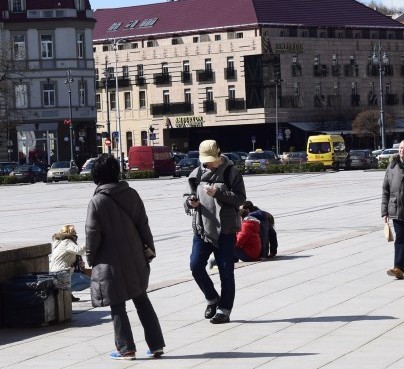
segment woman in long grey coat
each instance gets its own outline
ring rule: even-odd
[[[88,263],[92,267],[91,296],[93,307],[110,306],[115,336],[115,343],[117,351],[110,354],[110,359],[125,360],[133,360],[136,356],[136,348],[126,310],[126,300],[133,300],[141,323],[144,329],[146,341],[149,347],[148,356],[153,357],[161,356],[165,345],[160,325],[156,314],[146,292],[148,285],[150,270],[149,261],[145,256],[144,247],[148,247],[155,253],[153,237],[150,230],[144,204],[136,190],[130,188],[127,182],[119,180],[119,163],[112,155],[104,154],[95,161],[92,171],[93,179],[97,186],[93,197],[90,201],[88,206],[86,224],[86,254]]]

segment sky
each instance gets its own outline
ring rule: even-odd
[[[165,2],[167,0],[115,0],[111,2],[107,0],[90,0],[91,5],[92,9],[109,8],[117,8],[122,7],[148,4]],[[376,0],[380,4],[390,7],[399,8],[404,8],[403,0]],[[371,1],[365,0],[360,2],[367,4]]]

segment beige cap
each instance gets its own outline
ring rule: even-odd
[[[216,161],[219,158],[220,154],[220,150],[215,140],[204,140],[206,141],[202,141],[199,147],[199,161],[202,163],[207,163]]]

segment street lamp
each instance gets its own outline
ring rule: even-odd
[[[70,133],[70,160],[72,161],[74,160],[73,151],[73,130],[72,113],[72,109],[71,88],[71,83],[73,82],[73,78],[71,76],[71,71],[69,66],[66,72],[66,79],[64,83],[68,85],[69,105],[69,121],[70,129],[69,127]]]
[[[109,81],[110,73],[108,67],[108,59],[109,58],[105,57],[105,66],[104,75],[106,79],[105,80],[106,97],[107,117],[107,123],[106,121],[107,127],[107,131],[108,139],[111,139],[111,133],[110,120],[109,101],[109,91],[108,93]],[[111,145],[108,145],[108,153],[111,154]]]
[[[115,85],[116,102],[116,110],[117,128],[116,126],[118,136],[119,144],[119,151],[118,148],[118,144],[117,147],[117,157],[119,156],[118,154],[120,151],[120,170],[123,175],[124,171],[124,159],[122,149],[121,131],[120,112],[119,97],[118,78],[118,74],[117,59],[118,61],[117,52],[118,46],[120,43],[124,43],[127,41],[124,39],[114,39],[108,40],[112,43],[115,56],[115,80],[116,86]]]
[[[372,58],[373,65],[378,65],[379,69],[379,77],[380,99],[380,122],[381,144],[381,148],[383,151],[386,147],[385,126],[384,104],[383,93],[383,76],[384,70],[383,65],[386,65],[389,61],[387,54],[384,52],[382,57],[382,45],[380,41],[374,47]]]
[[[275,119],[276,129],[275,127],[276,133],[276,155],[279,156],[279,134],[278,115],[278,86],[282,83],[282,79],[280,77],[280,73],[281,72],[277,71],[275,73],[275,81],[274,79],[275,85]]]

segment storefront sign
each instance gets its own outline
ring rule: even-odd
[[[204,121],[204,120],[203,116],[190,116],[186,117],[176,117],[175,120],[175,128],[184,128],[199,127],[203,127]]]
[[[303,44],[301,43],[277,43],[275,46],[275,52],[276,54],[285,53],[291,53],[296,54],[303,53]]]

